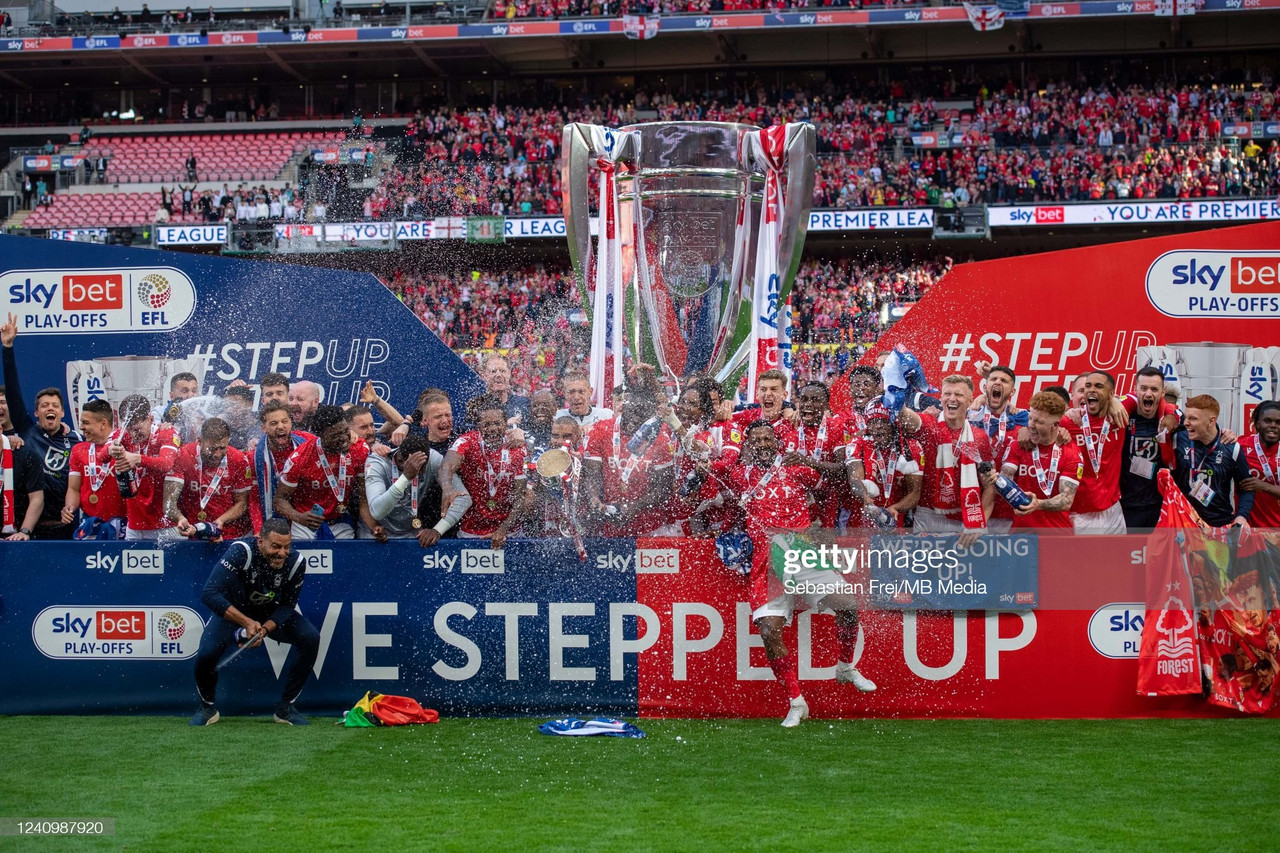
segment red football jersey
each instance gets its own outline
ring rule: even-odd
[[[1083,463],[1083,474],[1072,509],[1076,513],[1090,513],[1104,511],[1120,501],[1120,478],[1122,467],[1123,446],[1126,439],[1126,430],[1112,426],[1104,418],[1100,425],[1097,418],[1090,418],[1090,428],[1086,433],[1082,424],[1078,425],[1065,415],[1059,425],[1069,432]],[[1098,460],[1098,467],[1094,467],[1094,459]],[[1094,450],[1090,454],[1090,442]]]
[[[340,502],[349,510],[353,508],[354,486],[356,479],[362,479],[368,450],[362,442],[353,443],[347,453],[341,455],[325,451],[324,456],[335,482],[331,484],[320,462],[319,438],[312,438],[297,447],[290,456],[280,474],[279,484],[295,488],[291,498],[292,505],[298,512],[309,513],[316,504],[322,508],[324,521],[330,523],[343,519],[346,515],[338,509]]]
[[[122,437],[121,443],[126,451],[140,453],[142,457],[141,468],[131,472],[134,491],[134,496],[126,500],[128,527],[134,530],[153,530],[171,527],[172,523],[166,517],[163,510],[163,485],[166,475],[173,469],[181,443],[177,433],[168,425],[161,425],[140,448],[127,431]]]
[[[1280,443],[1268,447],[1262,443],[1260,436],[1255,435],[1238,439],[1251,475],[1274,486],[1280,485]],[[1271,530],[1280,529],[1280,498],[1260,491],[1255,491],[1253,507],[1250,514],[1250,524],[1255,527]]]
[[[740,498],[748,518],[748,527],[765,528],[806,529],[810,523],[808,494],[817,488],[820,477],[813,469],[803,466],[728,465],[721,462],[718,471],[727,473],[727,482]]]
[[[615,427],[618,422],[617,418],[598,422],[592,426],[586,445],[585,458],[603,463],[603,501],[611,505],[638,501],[648,492],[651,478],[663,469],[673,465],[674,438],[665,423],[655,438],[639,457],[632,457],[627,447],[627,438],[618,430],[616,452],[614,447]],[[627,525],[601,525],[601,536],[633,536],[651,532],[669,521],[669,513],[664,505],[660,504],[637,514]]]
[[[82,477],[80,489],[81,510],[86,515],[108,520],[127,516],[125,502],[120,493],[115,474],[114,461],[108,451],[109,444],[94,445],[90,442],[80,442],[73,447],[69,461],[69,474],[78,474]],[[94,488],[95,477],[91,475],[91,448],[97,464],[93,471],[97,479],[97,488]]]
[[[192,524],[202,521],[212,522],[231,509],[239,495],[246,493],[251,489],[251,477],[247,459],[241,451],[229,447],[222,464],[215,466],[203,465],[197,441],[183,446],[179,452],[173,469],[165,480],[182,483],[182,488],[178,501],[178,507],[183,516]],[[246,514],[228,523],[223,529],[223,537],[227,539],[248,535],[251,528]],[[202,508],[206,494],[209,498]]]
[[[956,450],[963,428],[953,430],[943,421],[925,418],[916,437],[922,450],[923,478],[920,506],[948,512],[960,509],[960,466],[961,456]],[[971,426],[972,450],[981,461],[993,462],[989,437],[981,429]]]
[[[525,446],[507,447],[502,441],[487,447],[478,431],[472,431],[458,438],[449,449],[461,456],[463,460],[457,472],[473,501],[471,508],[464,514],[459,526],[462,531],[469,534],[490,536],[510,514],[513,499],[518,493],[515,486],[524,484],[526,451]]]
[[[1010,466],[1016,468],[1015,483],[1029,496],[1043,500],[1058,496],[1062,482],[1067,481],[1079,484],[1084,473],[1080,457],[1074,445],[1068,444],[1060,447],[1052,444],[1039,447],[1039,462],[1037,466],[1034,452],[1025,450],[1015,442],[1010,445],[1001,467]],[[1037,511],[1027,514],[1013,513],[1013,528],[1052,528],[1069,529],[1073,527],[1069,512],[1057,511]],[[997,502],[1008,504],[1002,497],[997,496]],[[1044,483],[1037,477],[1037,473],[1044,478]],[[1075,501],[1079,500],[1079,491]]]
[[[779,448],[785,448],[789,445],[795,446],[796,440],[796,434],[793,426],[784,416],[780,415],[772,423]],[[746,428],[754,421],[764,419],[759,408],[751,408],[733,414],[732,424],[741,436],[740,444],[746,441]]]
[[[867,437],[856,437],[846,449],[846,459],[851,462],[857,460],[863,465],[864,478],[877,484],[881,494],[871,500],[875,506],[886,508],[902,500],[909,492],[907,477],[922,474],[921,461],[922,450],[919,442],[910,439],[905,442],[904,453],[892,448],[882,452]],[[898,527],[904,526],[904,518],[900,515],[898,519]]]

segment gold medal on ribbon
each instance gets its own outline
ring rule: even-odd
[[[199,521],[203,521],[207,520],[207,511],[202,510],[197,513],[197,518]]]
[[[99,496],[95,493],[89,495],[88,500],[90,504],[94,504],[96,505],[99,501]]]
[[[338,514],[345,514],[347,510],[345,503],[338,503],[337,510]]]
[[[411,526],[415,529],[421,529],[423,526],[421,519],[414,517],[411,522]]]

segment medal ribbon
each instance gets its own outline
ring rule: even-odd
[[[207,487],[203,488],[199,503],[200,508],[203,512],[206,508],[228,470],[228,454],[224,454],[222,461]],[[203,456],[197,446],[196,455],[198,482],[203,483]]]
[[[339,454],[339,470],[336,479],[319,437],[316,442],[319,464],[326,477],[327,482],[339,505],[344,505],[347,482],[347,469],[349,458],[348,454]]]
[[[614,419],[612,439],[612,452],[610,461],[615,470],[619,470],[622,484],[626,487],[632,474],[644,457],[629,457],[625,468],[620,461],[621,452],[620,429],[620,417]]]
[[[1111,426],[1110,421],[1104,419],[1102,428],[1098,439],[1095,439],[1091,430],[1087,408],[1082,408],[1082,433],[1084,437],[1088,457],[1094,473],[1098,474],[1100,470],[1104,448]]]
[[[1263,479],[1274,484],[1280,485],[1280,481],[1272,467],[1271,462],[1274,461],[1276,465],[1276,469],[1280,471],[1280,443],[1277,447],[1274,460],[1269,461],[1264,454],[1261,437],[1255,434],[1254,439],[1254,447],[1255,453],[1259,459],[1263,475]]]
[[[504,444],[501,448],[499,470],[495,473],[491,461],[490,454],[483,438],[481,436],[479,440],[486,467],[486,483],[490,499],[496,497],[498,486],[507,479],[510,456],[510,451]]]
[[[1061,447],[1054,443],[1052,448],[1050,466],[1047,472],[1042,468],[1040,460],[1040,450],[1039,446],[1034,447],[1032,452],[1033,460],[1033,470],[1038,486],[1043,494],[1048,498],[1056,483],[1061,452]]]

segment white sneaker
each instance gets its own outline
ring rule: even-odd
[[[838,662],[836,669],[836,682],[843,684],[853,684],[858,691],[866,693],[876,691],[877,685],[859,672],[853,663],[843,662]]]
[[[801,696],[791,700],[789,710],[781,724],[784,727],[796,727],[804,720],[809,718],[809,708],[805,699]]]

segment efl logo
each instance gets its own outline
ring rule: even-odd
[[[123,307],[123,280],[121,275],[74,276],[74,275],[63,276],[63,311],[117,310]]]
[[[97,640],[145,640],[147,636],[146,624],[147,626],[146,612],[141,610],[127,611],[99,611],[95,614],[95,627]]]
[[[1280,256],[1261,256],[1245,258],[1234,258],[1231,267],[1231,292],[1246,294],[1270,294],[1280,292]]]
[[[674,574],[679,572],[679,549],[637,549],[635,556],[635,570],[637,574]]]
[[[1065,223],[1065,209],[1061,206],[1051,206],[1047,207],[1035,207],[1035,222],[1038,224],[1061,224]]]

